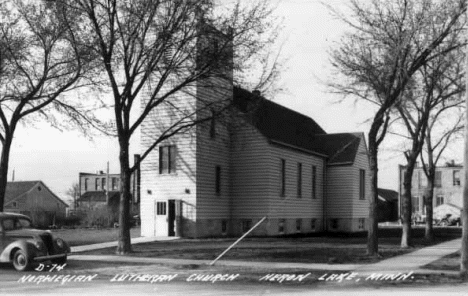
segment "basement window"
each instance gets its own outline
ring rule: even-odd
[[[311,230],[316,230],[316,220],[318,220],[314,218],[312,219],[311,220]]]
[[[364,230],[365,228],[365,218],[359,218],[359,222],[358,227],[359,230]]]
[[[302,219],[296,219],[296,232],[299,233],[302,231]]]
[[[338,229],[338,219],[331,219],[330,222],[331,229],[335,229],[334,230]]]
[[[248,219],[250,220],[243,220],[242,223],[242,232],[244,233],[250,230],[252,226],[252,220]]]
[[[278,232],[279,234],[283,234],[285,231],[285,226],[286,222],[285,219],[279,219],[278,226]]]

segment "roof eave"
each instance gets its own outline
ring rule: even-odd
[[[286,147],[291,149],[296,150],[309,154],[317,156],[324,158],[327,158],[328,156],[324,154],[319,153],[314,151],[302,148],[289,144],[279,141],[272,139],[268,139],[269,142],[273,144],[275,144]]]
[[[348,161],[350,162],[346,162],[332,163],[327,163],[327,166],[344,166],[353,165],[354,163],[354,161]]]

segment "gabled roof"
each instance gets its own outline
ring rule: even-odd
[[[234,87],[234,103],[241,111],[252,114],[249,117],[253,125],[269,140],[308,151],[326,157],[329,165],[348,164],[352,164],[355,158],[362,138],[359,134],[348,133],[328,134],[311,118],[268,100],[239,87]]]
[[[359,135],[351,133],[339,133],[335,134],[320,135],[315,137],[315,144],[317,145],[316,149],[329,156],[328,160],[328,164],[352,164],[355,158],[358,151],[361,140],[361,138]]]
[[[34,186],[40,182],[41,181],[17,181],[15,182],[7,182],[7,184],[5,196],[5,203],[6,203],[21,196],[31,190]]]
[[[380,188],[378,188],[378,195],[384,199],[388,202],[398,201],[398,192],[392,190]]]
[[[40,185],[44,187],[55,199],[63,204],[67,207],[69,206],[46,186],[44,182],[40,181],[14,181],[12,182],[7,182],[7,185],[5,195],[5,204],[6,204],[14,200],[19,198],[33,189],[36,185]]]

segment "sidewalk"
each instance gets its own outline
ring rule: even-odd
[[[290,263],[270,262],[237,261],[233,260],[220,260],[215,263],[219,266],[256,267],[270,269],[281,269],[285,268],[317,270],[346,271],[353,271],[363,275],[379,272],[381,273],[404,272],[412,271],[415,273],[434,274],[458,274],[458,272],[450,271],[442,271],[421,269],[421,267],[434,261],[440,258],[458,251],[461,245],[461,239],[456,239],[444,243],[420,249],[410,253],[380,261],[376,263],[363,265],[349,264]],[[208,260],[181,259],[165,258],[154,258],[127,256],[107,255],[87,255],[71,254],[68,258],[72,260],[91,261],[104,261],[158,264],[173,265],[207,265],[212,261]],[[83,246],[72,247],[72,253],[116,246],[116,242],[105,243]],[[170,237],[142,237],[138,238],[132,238],[132,244],[142,243],[156,241],[173,240],[178,238]]]
[[[389,273],[394,272],[413,271],[416,273],[442,273],[441,271],[422,269],[421,267],[445,256],[456,252],[460,249],[461,243],[461,239],[456,239],[436,245],[419,249],[419,250],[409,253],[384,260],[373,264],[363,265],[356,269],[355,271],[363,274],[377,272],[382,272]],[[451,274],[459,273],[452,271],[443,271],[443,273]]]
[[[77,246],[71,247],[71,251],[72,253],[81,252],[111,247],[115,247],[117,246],[117,242],[115,240],[114,242],[110,242],[102,243],[87,245]],[[158,241],[165,241],[178,239],[178,237],[138,237],[136,238],[132,238],[130,243],[135,244],[144,243]]]

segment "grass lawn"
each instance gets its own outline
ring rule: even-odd
[[[63,239],[71,246],[75,246],[93,244],[99,243],[106,242],[116,241],[118,237],[118,228],[100,229],[83,228],[83,229],[78,228],[76,229],[62,229],[52,230],[53,234]],[[131,237],[140,237],[140,228],[138,227],[136,228],[131,228]]]
[[[366,244],[367,240],[365,234],[352,236],[348,235],[295,237],[267,238],[248,238],[244,240],[226,254],[222,259],[229,260],[242,260],[280,262],[322,263],[343,264],[354,264],[369,263],[413,251],[418,248],[431,245],[422,239],[423,229],[414,231],[415,238],[413,240],[414,247],[410,249],[400,249],[400,236],[401,230],[389,229],[381,229],[380,234],[379,245],[381,258],[371,258],[366,255]],[[210,260],[214,259],[236,240],[232,239],[185,239],[147,243],[134,245],[132,256],[145,257],[196,259]],[[438,229],[436,233],[437,238],[434,244],[459,237],[461,232]],[[114,254],[114,248],[104,249],[86,252],[81,254]]]
[[[435,270],[460,271],[460,251],[453,253],[443,257],[424,266],[423,268]]]

